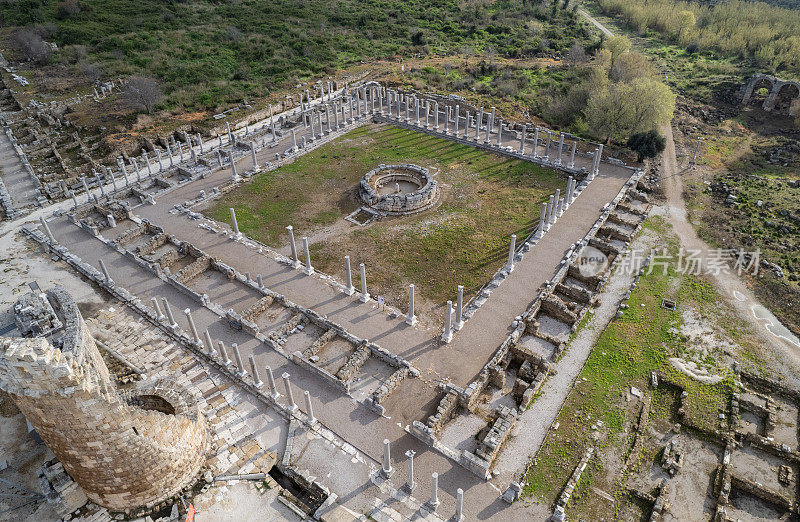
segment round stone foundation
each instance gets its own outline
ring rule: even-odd
[[[391,214],[404,214],[420,212],[431,207],[437,202],[439,195],[437,183],[429,174],[428,169],[414,164],[381,165],[367,173],[361,180],[359,188],[360,196],[367,206],[379,212]]]

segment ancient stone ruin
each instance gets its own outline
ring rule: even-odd
[[[757,73],[751,79],[745,87],[741,105],[748,105],[754,103],[761,103],[763,110],[770,112],[775,112],[787,114],[794,99],[800,99],[800,83],[795,81],[783,80],[771,75]],[[765,97],[758,94],[763,89],[767,89],[767,94]]]
[[[37,337],[0,338],[0,388],[9,393],[36,431],[91,500],[113,511],[129,511],[142,507],[151,507],[193,484],[205,459],[209,444],[208,430],[205,419],[187,393],[164,381],[144,381],[144,385],[122,392],[117,389],[95,341],[89,332],[75,302],[63,288],[57,287],[47,292],[28,294],[19,299],[15,307],[16,321],[22,331]]]
[[[439,194],[437,183],[430,175],[428,169],[412,164],[388,165],[381,164],[376,168],[367,173],[362,179],[359,186],[360,198],[375,211],[397,214],[415,213],[431,207],[438,200]]]

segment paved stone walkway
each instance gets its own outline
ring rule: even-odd
[[[6,133],[0,130],[0,175],[4,184],[12,199],[13,206],[17,209],[36,204],[37,199],[37,185],[31,176],[25,169]]]

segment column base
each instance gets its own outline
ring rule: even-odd
[[[453,335],[452,331],[449,331],[442,334],[441,339],[441,341],[445,343],[445,344],[449,344],[452,341]]]
[[[438,501],[433,502],[429,500],[423,505],[429,510],[435,513],[437,509],[440,504],[440,501],[436,500]]]
[[[405,322],[410,326],[414,326],[416,325],[418,321],[416,316],[414,316],[408,317],[408,315]]]
[[[457,321],[454,325],[453,327],[455,331],[460,331],[463,327],[464,326],[464,322],[462,321]]]
[[[359,298],[362,303],[364,303],[368,302],[370,298],[370,294],[368,293],[362,293]]]
[[[393,468],[389,468],[388,470],[382,468],[380,473],[385,479],[389,479],[393,474],[394,473],[394,469]]]
[[[264,384],[263,381],[259,381],[259,382],[254,383],[254,386],[258,389],[262,388]]]
[[[303,271],[304,273],[309,276],[314,274],[315,272],[314,268],[312,267],[307,267],[303,269]]]
[[[355,292],[355,288],[353,287],[345,287],[344,292],[345,293],[350,296],[352,296]]]

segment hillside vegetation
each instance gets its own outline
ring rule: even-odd
[[[548,1],[506,0],[491,1],[427,0],[253,0],[227,1],[203,0],[62,0],[22,0],[0,3],[0,15],[5,26],[27,28],[63,49],[53,54],[50,63],[68,66],[95,76],[113,77],[137,74],[155,77],[163,84],[169,103],[187,108],[214,108],[229,102],[265,95],[270,88],[292,86],[302,79],[363,60],[425,54],[483,53],[513,58],[520,58],[562,51],[570,46],[574,38],[586,32],[573,10],[566,10]]]
[[[711,6],[694,2],[654,0],[598,0],[598,5],[605,14],[623,19],[631,28],[642,34],[652,30],[691,50],[712,50],[722,54],[752,60],[759,67],[770,72],[784,72],[794,76],[800,75],[800,12],[770,5],[766,3],[737,0],[727,0]]]

